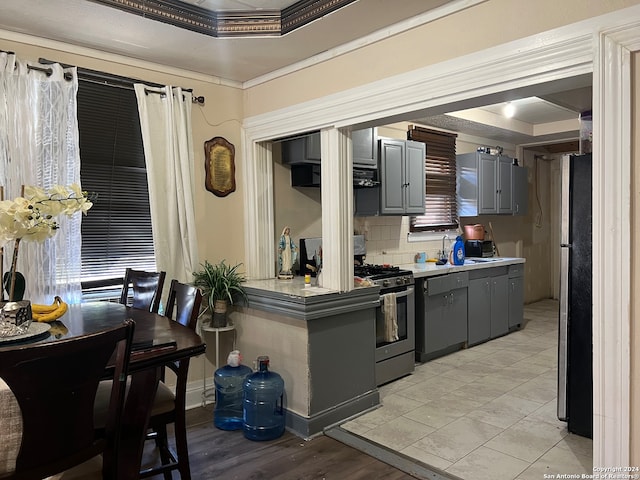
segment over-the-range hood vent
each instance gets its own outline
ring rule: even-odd
[[[293,187],[321,187],[321,169],[320,165],[306,164],[300,165],[291,165],[291,183]],[[353,188],[367,188],[379,186],[377,179],[377,171],[372,169],[353,169]]]

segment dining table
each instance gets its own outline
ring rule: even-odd
[[[135,324],[129,368],[128,372],[130,383],[121,422],[120,435],[116,453],[118,473],[117,479],[138,479],[147,429],[156,390],[166,364],[199,355],[205,352],[206,345],[196,332],[162,315],[108,301],[95,301],[68,306],[67,312],[57,320],[45,326],[34,322],[28,333],[17,338],[0,338],[0,348],[12,347],[27,348],[39,342],[51,342],[91,333],[118,325],[127,319],[133,319]],[[10,391],[3,381],[0,387],[0,400],[6,408],[0,414],[0,425],[14,425],[0,434],[3,447],[0,456],[0,463],[15,461],[20,439],[20,428],[15,428],[16,422],[8,421],[7,416],[21,415],[14,396],[12,408]]]

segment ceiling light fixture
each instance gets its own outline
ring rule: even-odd
[[[514,105],[510,102],[509,102],[504,106],[503,111],[503,115],[507,118],[511,118],[514,116],[516,109]]]

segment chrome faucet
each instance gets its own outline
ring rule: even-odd
[[[441,259],[446,259],[447,257],[447,252],[445,248],[445,240],[448,240],[449,238],[447,234],[445,234],[442,239],[442,244]]]

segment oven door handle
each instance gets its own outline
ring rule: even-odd
[[[396,298],[399,298],[406,297],[414,293],[414,287],[412,286],[413,287],[408,287],[405,291],[396,293]]]

